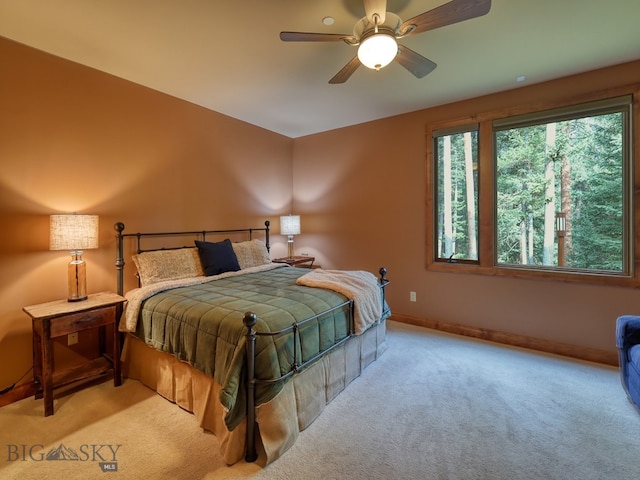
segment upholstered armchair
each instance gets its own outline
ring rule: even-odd
[[[640,412],[640,316],[625,315],[618,318],[616,328],[616,343],[619,353],[619,358],[621,381],[629,399],[636,407]]]

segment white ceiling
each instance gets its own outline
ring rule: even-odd
[[[293,138],[377,119],[633,60],[640,59],[640,0],[493,0],[490,12],[485,16],[408,37],[400,42],[438,64],[435,71],[419,80],[395,62],[378,72],[360,67],[345,84],[333,85],[326,83],[356,54],[356,49],[341,42],[321,43],[286,43],[279,40],[279,31],[292,31],[352,34],[355,23],[365,14],[360,0],[0,0],[0,35],[7,38],[114,75]],[[448,0],[388,0],[388,9],[405,20],[442,4]],[[335,17],[335,25],[325,26],[321,21],[326,16]],[[523,83],[515,82],[518,75],[527,77]]]

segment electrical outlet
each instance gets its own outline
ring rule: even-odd
[[[73,345],[78,343],[78,333],[76,332],[74,333],[68,334],[68,346]]]
[[[416,292],[411,291],[410,294],[410,301],[412,302],[416,302]]]

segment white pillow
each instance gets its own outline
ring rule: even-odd
[[[200,276],[204,275],[197,248],[193,247],[145,252],[133,256],[132,258],[137,268],[140,280],[141,286],[146,286],[163,281]]]
[[[268,251],[264,242],[258,239],[248,241],[233,243],[232,246],[238,260],[240,268],[243,269],[266,264],[271,263]]]

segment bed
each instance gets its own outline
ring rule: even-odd
[[[262,455],[264,464],[274,461],[293,445],[299,434],[321,414],[325,406],[386,349],[386,320],[391,313],[385,300],[386,269],[381,268],[379,278],[368,272],[298,268],[270,261],[269,254],[270,222],[266,221],[263,228],[147,233],[124,233],[124,223],[116,223],[117,241],[117,291],[128,299],[118,328],[124,333],[123,371],[127,377],[137,379],[171,401],[196,415],[202,427],[218,436],[224,461],[231,465],[243,459],[252,463]],[[137,285],[125,292],[125,249],[136,266]]]

